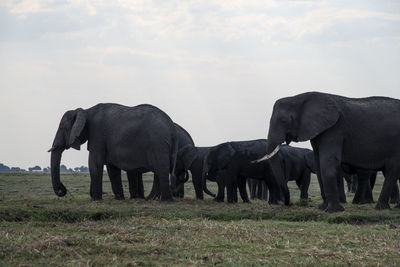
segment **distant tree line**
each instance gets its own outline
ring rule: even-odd
[[[50,167],[46,167],[42,169],[41,167],[37,165],[33,167],[29,167],[28,170],[22,169],[18,167],[9,167],[1,163],[0,164],[0,172],[43,172],[47,173],[51,172],[51,168]],[[63,173],[77,173],[75,172],[83,173],[88,173],[89,171],[88,167],[84,166],[72,168],[67,168],[67,166],[61,164],[60,168],[60,172]]]

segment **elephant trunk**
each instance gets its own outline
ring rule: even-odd
[[[64,185],[61,183],[60,178],[60,165],[62,153],[64,150],[60,148],[52,148],[51,151],[51,169],[52,183],[54,191],[57,196],[61,197],[65,196],[67,191]]]

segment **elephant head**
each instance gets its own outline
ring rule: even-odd
[[[51,152],[51,169],[52,183],[54,191],[60,197],[65,195],[67,191],[65,187],[60,180],[60,164],[61,158],[63,151],[71,147],[80,150],[80,145],[87,141],[87,132],[86,128],[87,118],[86,113],[83,109],[79,109],[67,111],[63,116],[61,120],[55,137],[52,146],[48,152]]]
[[[336,124],[340,116],[339,111],[332,98],[331,95],[317,92],[310,92],[291,97],[283,98],[276,101],[270,121],[268,136],[267,154],[259,160],[269,159],[277,153],[280,145],[285,141],[288,145],[292,141],[297,142],[311,140]]]
[[[233,148],[229,142],[218,145],[210,150],[205,161],[205,169],[209,176],[216,176],[216,173],[220,170],[221,170],[225,169],[230,162],[236,151]]]
[[[177,157],[176,166],[176,172],[177,176],[172,179],[171,180],[171,188],[173,192],[177,192],[182,189],[182,188],[189,178],[189,173],[186,171],[190,169],[192,164],[197,157],[197,152],[196,148],[192,145],[187,145],[180,149],[179,149]]]

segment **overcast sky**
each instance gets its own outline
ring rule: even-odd
[[[0,162],[9,166],[30,167],[35,165],[48,166],[50,155],[46,151],[50,148],[60,120],[65,111],[79,107],[88,108],[100,102],[113,102],[131,106],[143,103],[153,104],[167,112],[173,120],[189,131],[198,146],[208,146],[231,140],[246,140],[266,137],[273,103],[279,98],[308,91],[321,91],[353,97],[380,95],[400,98],[400,0],[354,1],[275,1],[271,0],[253,1],[249,0],[209,1],[144,1],[75,0],[71,1],[25,0],[16,1],[0,0],[0,7],[0,141]],[[64,153],[62,162],[69,167],[87,165],[87,153],[85,144],[80,151],[70,149]]]

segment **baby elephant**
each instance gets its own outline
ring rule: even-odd
[[[284,179],[285,182],[291,181],[295,181],[297,185],[301,192],[300,195],[300,200],[308,200],[308,191],[310,183],[311,172],[316,173],[314,161],[314,154],[312,150],[304,148],[299,148],[286,145],[282,145],[280,150],[278,154],[282,169],[284,177],[277,177],[277,179]]]

